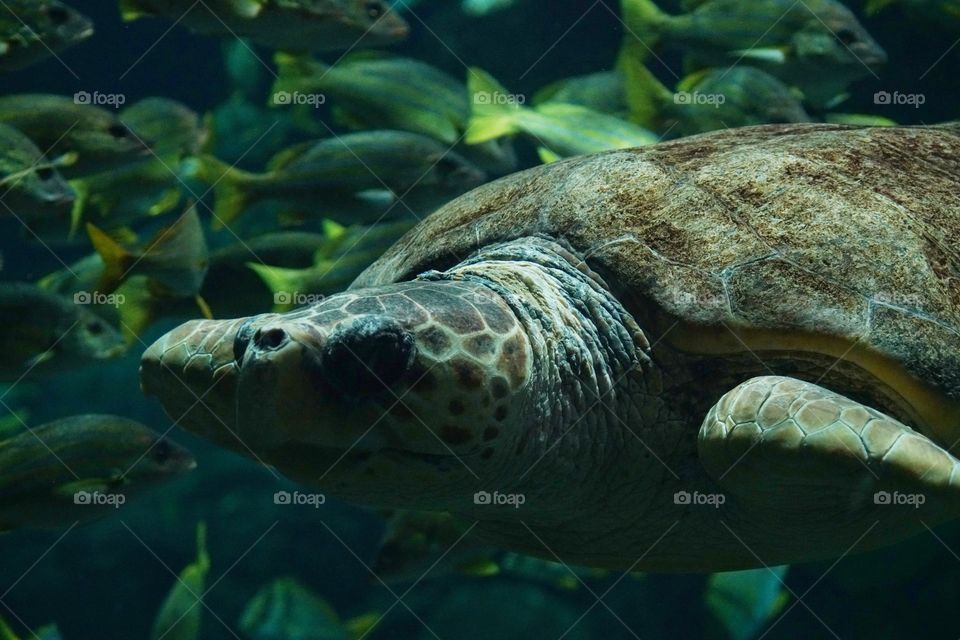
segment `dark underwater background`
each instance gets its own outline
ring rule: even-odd
[[[454,574],[426,578],[395,604],[407,586],[384,587],[366,570],[385,526],[379,514],[330,499],[321,509],[275,506],[273,492],[295,488],[257,465],[178,430],[172,436],[194,452],[200,465],[195,472],[92,524],[64,531],[17,531],[0,536],[0,615],[31,627],[55,621],[66,640],[146,640],[153,617],[179,571],[194,559],[196,523],[206,521],[212,565],[201,637],[207,640],[238,638],[237,621],[246,602],[261,587],[278,577],[293,576],[325,598],[344,619],[390,610],[368,638],[468,640],[481,639],[738,638],[736,629],[721,623],[707,604],[708,576],[628,576],[595,603],[620,574],[586,576],[587,586],[522,574],[476,577]],[[782,604],[753,636],[779,640],[831,638],[876,640],[906,638],[960,638],[960,528],[947,525],[892,548],[830,562],[790,567]],[[620,44],[621,29],[614,2],[517,0],[511,8],[480,18],[465,17],[454,0],[421,3],[414,10],[429,28],[412,18],[412,37],[390,50],[428,61],[462,78],[463,62],[486,69],[514,91],[531,94],[553,80],[609,68]],[[70,1],[96,21],[97,35],[64,55],[76,76],[54,59],[1,77],[2,93],[123,93],[129,103],[148,96],[168,96],[206,113],[228,98],[233,90],[224,69],[222,41],[195,35],[160,19],[122,23],[113,1]],[[933,123],[960,117],[960,32],[891,9],[862,21],[890,58],[879,78],[856,82],[843,111],[881,115],[903,123]],[[134,348],[124,358],[22,386],[12,394],[37,423],[79,413],[115,413],[164,430],[170,422],[156,401],[141,396],[136,374],[141,348]],[[57,256],[23,237],[15,221],[3,220],[0,229],[1,278],[33,281],[90,251],[82,247],[57,248]],[[926,95],[924,106],[877,107],[872,99],[875,91],[893,90]],[[167,319],[140,337],[146,345],[179,322]],[[272,53],[257,49],[268,62]],[[265,96],[270,78],[262,78]],[[665,58],[679,69],[679,59]]]

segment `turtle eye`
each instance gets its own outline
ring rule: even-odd
[[[54,24],[58,26],[66,23],[70,20],[70,15],[68,11],[62,7],[52,6],[45,9],[45,11],[47,16],[51,21]]]
[[[104,327],[101,323],[97,322],[91,322],[86,325],[86,329],[89,334],[95,336],[101,335],[104,331]]]
[[[371,19],[379,19],[386,11],[386,7],[380,2],[372,1],[370,2],[366,2],[364,6],[364,10]]]
[[[413,364],[416,348],[413,335],[391,318],[369,316],[358,319],[350,325],[333,333],[322,351],[320,365],[324,377],[329,384],[346,395],[354,397],[384,391],[400,380]]]
[[[37,169],[36,174],[38,178],[42,181],[46,181],[50,180],[55,177],[55,172],[50,167],[45,167]]]

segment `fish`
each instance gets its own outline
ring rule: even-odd
[[[170,297],[193,298],[199,294],[209,265],[209,252],[200,220],[195,208],[191,207],[171,225],[162,229],[149,241],[137,250],[131,250],[123,247],[106,233],[91,223],[87,223],[87,232],[95,249],[103,261],[104,269],[99,279],[98,290],[108,294],[113,292],[131,275],[146,275],[156,290]]]
[[[17,71],[52,57],[65,50],[82,42],[94,34],[94,24],[88,17],[76,10],[56,0],[5,0],[0,8],[0,72]]]
[[[695,72],[680,80],[675,93],[662,84],[642,62],[629,58],[624,65],[632,119],[639,124],[664,132],[675,130],[680,135],[692,135],[720,129],[763,124],[780,123],[813,122],[812,118],[804,108],[801,95],[774,76],[754,67],[739,66],[722,69],[707,69]]]
[[[36,376],[119,356],[125,351],[126,346],[120,333],[102,318],[86,307],[100,294],[96,292],[79,292],[69,299],[25,282],[7,282],[0,285],[0,324],[4,329],[0,334],[0,381],[16,381],[28,375]]]
[[[154,620],[150,635],[150,640],[199,640],[204,608],[203,598],[206,588],[206,581],[211,564],[206,545],[206,523],[200,522],[197,527],[196,538],[196,559],[181,571],[162,604]]]
[[[0,97],[0,122],[18,129],[29,138],[49,157],[69,156],[74,159],[70,165],[61,167],[61,173],[69,179],[113,169],[136,160],[142,160],[149,156],[151,150],[138,135],[120,121],[117,115],[97,106],[81,103],[74,98],[48,94],[17,94]]]
[[[681,49],[695,68],[736,66],[744,62],[775,75],[789,85],[799,87],[809,104],[821,108],[835,102],[851,82],[875,74],[887,61],[887,54],[861,24],[850,10],[836,0],[811,0],[804,2],[789,0],[759,0],[750,4],[737,0],[699,0],[690,12],[679,15],[666,14],[651,0],[622,0],[622,11],[628,34],[624,47],[628,54],[644,60],[659,41]]]
[[[824,116],[824,121],[833,124],[838,124],[860,126],[877,126],[882,127],[897,126],[898,123],[888,118],[881,116],[869,114],[829,113]]]
[[[562,158],[608,150],[644,146],[659,142],[659,135],[632,123],[579,105],[550,102],[530,107],[525,106],[521,97],[510,93],[485,71],[472,67],[468,73],[468,86],[473,97],[473,110],[466,136],[466,143],[474,144],[521,133],[531,138],[537,146],[541,159],[546,163]]]
[[[193,0],[119,0],[123,20],[130,21],[145,17],[160,17],[174,20],[199,34],[236,38],[241,37],[270,48],[319,52],[344,50],[349,48],[383,46],[402,41],[409,35],[409,24],[383,0],[207,0],[200,6]]]
[[[151,147],[152,157],[111,170],[71,180],[70,185],[78,196],[71,215],[70,238],[86,222],[96,219],[111,229],[136,222],[146,217],[162,215],[181,205],[188,186],[182,181],[179,170],[182,159],[201,152],[210,140],[209,122],[187,106],[177,101],[164,98],[155,97],[142,100],[119,112],[119,120],[143,139]]]
[[[267,199],[307,201],[311,207],[323,207],[327,200],[354,198],[358,193],[385,190],[400,198],[413,189],[428,190],[453,197],[483,183],[487,179],[484,172],[444,144],[422,135],[401,131],[374,130],[344,135],[296,145],[277,154],[270,162],[266,173],[256,174],[230,167],[210,156],[203,157],[193,177],[212,186],[215,194],[214,227],[222,226],[231,222],[256,202]]]
[[[286,577],[276,580],[260,588],[244,608],[238,626],[243,635],[251,640],[359,640],[372,632],[382,616],[372,612],[343,622],[332,606],[323,598],[294,578]]]
[[[509,140],[500,140],[478,145],[462,145],[470,115],[470,99],[466,85],[458,79],[435,66],[413,58],[366,51],[349,54],[332,66],[305,55],[295,55],[283,52],[275,54],[278,76],[273,87],[271,106],[277,107],[293,101],[294,96],[320,95],[331,104],[333,113],[339,123],[354,130],[373,129],[393,129],[423,134],[452,146],[484,170],[496,175],[510,173],[517,168],[517,157]]]
[[[247,266],[257,274],[273,295],[275,309],[281,311],[305,304],[305,301],[315,301],[317,297],[336,293],[348,287],[357,276],[414,226],[415,221],[384,222],[370,226],[356,225],[345,227],[328,220],[325,239],[315,252],[313,265],[306,268],[287,268],[248,261]]]
[[[27,137],[17,129],[0,123],[0,216],[14,216],[24,221],[46,218],[54,218],[67,223],[75,200],[75,193],[59,171],[59,167],[69,163],[69,157],[48,160],[40,149]]]
[[[29,428],[25,423],[17,433],[5,432],[0,440],[0,530],[7,531],[24,528],[63,528],[78,522],[86,523],[114,512],[145,491],[173,480],[194,469],[197,464],[189,451],[138,422],[117,416],[90,414],[64,418]]]

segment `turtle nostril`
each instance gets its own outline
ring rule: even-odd
[[[285,343],[288,337],[286,332],[282,329],[276,328],[264,330],[258,330],[253,337],[254,343],[260,350],[272,350],[276,349]]]

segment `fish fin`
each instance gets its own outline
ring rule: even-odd
[[[513,101],[498,100],[498,96],[507,97],[510,93],[489,74],[481,69],[474,67],[468,70],[468,94],[471,99],[471,114],[468,124],[465,139],[466,144],[476,144],[514,134],[519,132],[516,116],[524,109]]]
[[[499,564],[492,560],[479,560],[472,562],[468,562],[461,564],[456,567],[457,572],[463,575],[473,577],[491,577],[499,574],[501,571]]]
[[[0,640],[21,640],[20,636],[17,635],[9,626],[6,621],[0,618]]]
[[[636,56],[640,62],[644,62],[654,47],[658,44],[661,30],[671,17],[657,6],[652,0],[621,0],[621,10],[622,20],[626,28],[626,33],[621,51]]]
[[[248,188],[249,181],[257,176],[231,166],[210,155],[204,155],[184,161],[184,173],[188,176],[213,187],[215,198],[211,227],[215,230],[220,230],[241,215],[254,199]]]
[[[116,483],[112,482],[108,479],[97,478],[83,479],[61,485],[52,490],[54,494],[62,496],[69,497],[81,491],[94,492],[107,492],[116,488]]]
[[[290,269],[254,263],[247,263],[247,266],[259,276],[271,293],[275,295],[275,301],[281,300],[276,295],[284,293],[289,294],[298,293],[298,282],[301,270]],[[277,302],[276,307],[289,307],[290,305]]]
[[[26,363],[27,368],[30,369],[35,367],[54,358],[56,354],[53,349],[47,349],[47,350],[29,359]]]
[[[120,0],[119,5],[122,21],[127,22],[134,21],[143,17],[147,17],[152,15],[150,12],[140,7],[136,0]]]
[[[656,129],[664,106],[674,100],[674,94],[663,83],[658,80],[643,62],[635,56],[631,55],[622,57],[620,68],[625,76],[626,97],[630,115],[630,121],[650,129]]]
[[[742,50],[731,51],[730,55],[741,58],[781,65],[785,63],[787,59],[787,52],[782,48],[768,47],[766,48],[753,48]]]
[[[286,106],[282,101],[277,99],[277,94],[283,93],[304,92],[319,88],[313,78],[321,78],[330,67],[306,54],[297,54],[286,52],[277,52],[274,57],[274,61],[277,67],[277,76],[272,89],[272,96],[268,106],[275,107]]]
[[[214,318],[212,311],[205,299],[202,296],[198,295],[195,297],[195,301],[202,314],[204,318],[209,320],[213,320]]]
[[[84,212],[88,203],[90,195],[89,189],[85,181],[81,180],[74,180],[69,182],[70,187],[74,190],[75,198],[71,209],[70,220],[70,225],[67,237],[68,240],[72,240],[75,236],[79,228],[84,216]]]
[[[844,92],[835,96],[826,102],[823,108],[826,110],[831,110],[837,107],[841,104],[847,101],[850,97],[849,93]]]
[[[123,282],[136,258],[132,253],[125,249],[109,235],[93,224],[88,222],[86,226],[87,233],[95,250],[101,257],[104,263],[104,269],[99,280],[98,289],[101,293],[108,294],[113,292]]]
[[[231,3],[235,11],[238,16],[247,19],[252,19],[257,17],[261,12],[263,8],[263,2],[259,0],[232,0]]]
[[[143,272],[176,296],[195,296],[202,284],[209,264],[209,253],[200,220],[195,207],[191,205],[176,221],[160,230],[143,248],[139,261]]]
[[[366,637],[378,624],[384,615],[372,612],[346,621],[343,624],[349,638],[356,640]]]
[[[151,293],[147,285],[148,279],[144,276],[136,276],[127,280],[118,291],[124,295],[124,304],[118,306],[119,321],[126,340],[128,344],[133,344],[138,338],[156,318],[155,298]]]
[[[152,216],[157,216],[166,213],[178,205],[183,195],[179,188],[174,186],[164,192],[162,196],[147,209],[147,215]]]
[[[540,147],[536,150],[540,159],[543,164],[551,164],[558,161],[562,159],[562,157],[549,149],[545,147]]]

